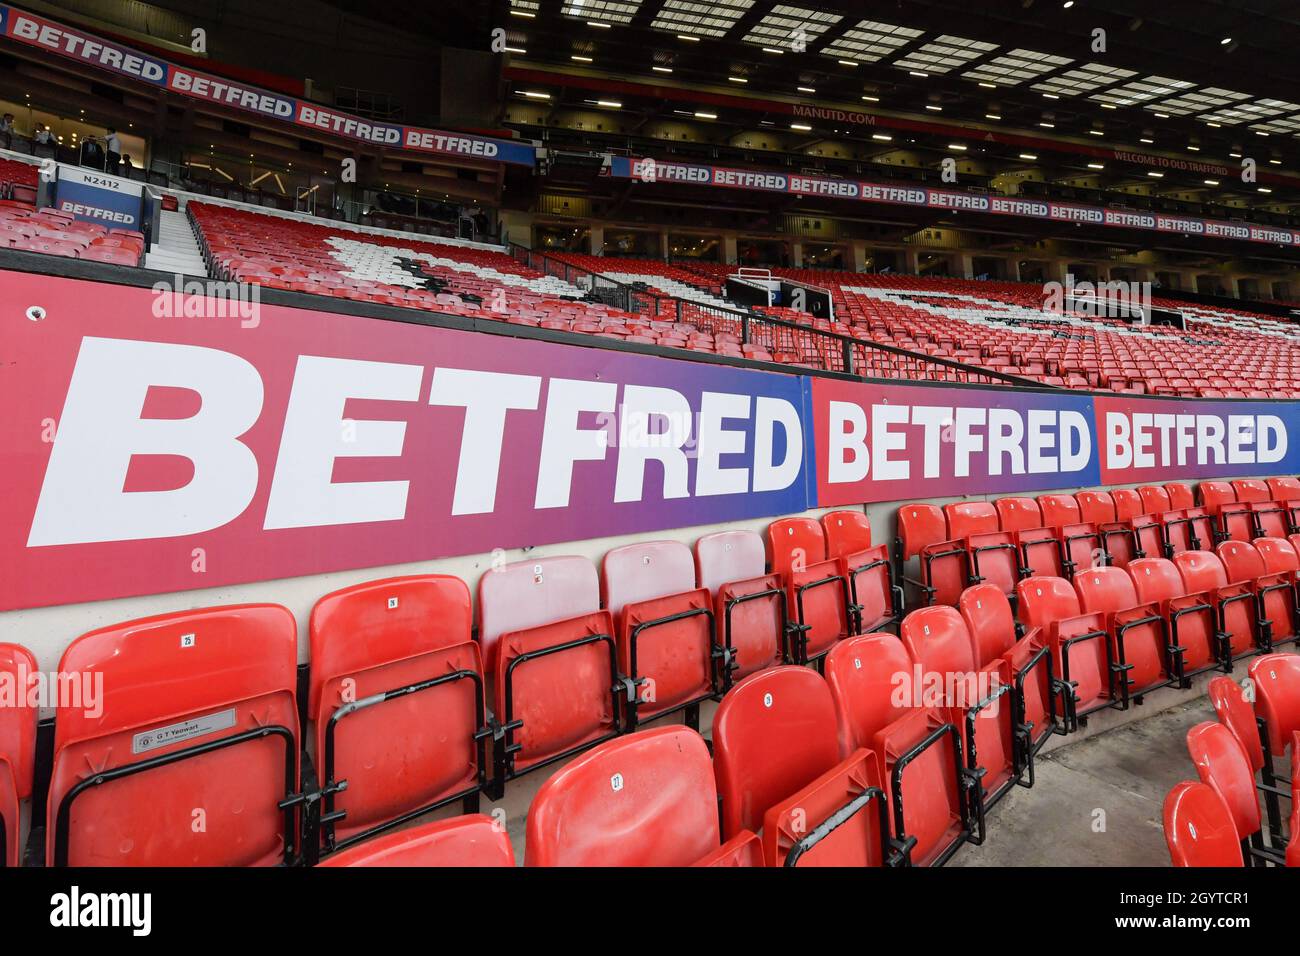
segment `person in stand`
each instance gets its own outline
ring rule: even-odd
[[[106,172],[116,174],[121,161],[122,148],[120,139],[115,129],[111,127],[107,129],[105,144],[106,154]]]
[[[14,125],[14,115],[6,112],[0,120],[0,143],[5,148],[11,148],[13,137],[15,132]]]

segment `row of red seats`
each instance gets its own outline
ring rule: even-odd
[[[144,237],[139,231],[108,228],[100,224],[79,221],[52,208],[36,210],[28,204],[9,200],[0,200],[0,247],[134,266],[139,265],[144,248]]]
[[[899,636],[881,633],[852,637],[837,644],[825,658],[825,678],[810,669],[786,665],[749,675],[724,695],[713,720],[712,750],[692,728],[670,726],[642,731],[601,743],[556,772],[539,788],[528,813],[525,864],[540,866],[891,866],[941,864],[966,842],[983,843],[986,809],[1029,771],[1024,745],[1035,728],[1009,700],[1020,695],[1008,678],[1019,645],[1008,603],[992,588],[970,592],[960,612],[949,608],[921,609],[903,621]],[[483,849],[467,859],[489,865],[513,864],[508,841],[485,817],[469,817],[379,839],[328,859],[329,865],[464,865],[464,849],[435,846],[450,832],[480,835]],[[971,692],[946,693],[934,701],[897,697],[900,679],[917,681],[914,690],[952,673],[968,676]]]
[[[105,716],[92,720],[75,708],[56,707],[54,765],[47,810],[46,855],[51,864],[270,862],[342,847],[459,799],[471,811],[484,790],[499,796],[508,780],[635,729],[642,722],[683,710],[697,724],[699,704],[755,670],[817,659],[837,640],[892,624],[894,602],[886,548],[873,546],[861,512],[839,512],[816,521],[792,518],[772,524],[767,545],[756,532],[722,532],[700,538],[694,551],[678,541],[647,542],[614,549],[604,557],[601,575],[585,557],[554,557],[506,565],[480,578],[476,637],[468,588],[457,578],[438,575],[388,579],[348,588],[322,598],[310,616],[311,661],[303,713],[320,785],[300,775],[295,622],[281,606],[257,605],[176,613],[110,627],[77,638],[62,656],[61,673],[105,676]],[[0,754],[15,771],[0,808],[30,796],[33,710],[0,713]],[[198,763],[166,743],[182,723],[219,711],[231,733]],[[211,785],[202,805],[224,821],[196,842],[177,822]],[[123,838],[157,819],[168,823],[169,834],[146,844]],[[165,764],[141,779],[137,754],[159,750]],[[6,644],[9,668],[35,673],[29,654]],[[144,785],[167,793],[145,808],[130,796]],[[17,853],[17,817],[6,813],[9,857]],[[231,820],[223,811],[257,804],[266,812]],[[299,841],[298,826],[309,822],[314,830]],[[167,693],[141,692],[157,684]]]
[[[1152,556],[1172,557],[1186,551],[1207,549],[1231,541],[1246,543],[1260,537],[1283,538],[1300,532],[1300,481],[1290,476],[1263,480],[1207,481],[1198,486],[1203,507],[1193,507],[1193,491],[1185,484],[1059,494],[952,503],[942,507],[916,502],[899,507],[895,553],[899,580],[914,587],[927,603],[952,604],[965,585],[992,578],[1010,595],[1017,580],[1028,575],[1072,576],[1099,565],[1125,566],[1131,559]],[[903,566],[914,558],[918,560],[919,578],[906,577]],[[1228,549],[1230,560],[1247,553],[1241,549]]]
[[[1163,810],[1164,832],[1173,865],[1187,867],[1300,866],[1300,655],[1272,654],[1254,660],[1249,671],[1251,694],[1227,677],[1215,678],[1208,690],[1218,722],[1202,722],[1189,730],[1186,743],[1200,782],[1179,782],[1166,797]],[[1279,787],[1273,760],[1284,760],[1290,747],[1290,788]],[[1291,803],[1290,825],[1283,827],[1279,800]]]

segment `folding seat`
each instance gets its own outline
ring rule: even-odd
[[[492,681],[494,760],[492,798],[501,799],[507,780],[565,758],[621,733],[620,701],[626,694],[626,685],[619,671],[613,619],[607,610],[599,610],[599,587],[595,567],[584,557],[564,556],[509,563],[484,573],[479,582],[479,639]]]
[[[323,867],[515,867],[514,853],[507,830],[491,817],[479,813],[427,823],[378,837],[331,855],[317,865]]]
[[[851,638],[836,645],[828,654],[824,665],[825,677],[834,701],[841,758],[847,758],[859,749],[871,747],[877,733],[907,712],[908,708],[895,700],[892,693],[901,675],[912,675],[912,659],[899,638],[891,634],[871,634]]]
[[[1015,539],[1019,552],[1019,560],[1022,577],[1034,576],[1062,577],[1065,573],[1060,542],[1055,528],[1040,527],[1033,529],[1025,529],[1015,533]]]
[[[1218,661],[1225,670],[1230,672],[1233,660],[1256,653],[1260,643],[1260,618],[1258,600],[1253,588],[1245,583],[1231,582],[1223,561],[1215,553],[1207,551],[1190,551],[1177,554],[1172,560],[1183,579],[1186,592],[1190,595],[1203,594],[1218,608]]]
[[[1172,561],[1161,558],[1147,558],[1131,561],[1126,570],[1132,580],[1139,603],[1156,606],[1162,615],[1168,639],[1168,663],[1170,671],[1182,688],[1189,687],[1192,675],[1217,666],[1218,614],[1207,594],[1188,595],[1185,584],[1177,567]]]
[[[1080,491],[1074,495],[1079,508],[1080,520],[1096,525],[1099,529],[1116,521],[1116,511],[1114,501],[1109,493],[1105,491]]]
[[[823,515],[821,520],[825,536],[828,557],[841,562],[841,571],[849,586],[851,632],[856,634],[869,633],[896,624],[903,602],[902,588],[895,583],[893,567],[887,548],[881,544],[872,548],[870,524],[865,513],[854,511],[837,511]]]
[[[620,673],[632,682],[625,705],[625,730],[635,730],[638,723],[685,709],[687,725],[698,728],[698,705],[719,691],[715,676],[722,654],[717,644],[712,595],[708,589],[696,587],[696,568],[690,548],[677,540],[630,544],[607,552],[602,563],[602,602],[615,621]]]
[[[946,516],[938,506],[911,502],[898,508],[898,536],[895,553],[898,557],[900,582],[909,583],[921,591],[926,604],[954,604],[967,583],[967,556],[964,543],[949,536]],[[906,577],[902,570],[904,563],[917,556],[920,566],[920,579],[916,580]]]
[[[1005,664],[1013,683],[1017,745],[1015,751],[1017,776],[1026,771],[1031,787],[1033,779],[1033,758],[1057,729],[1057,698],[1060,691],[1053,673],[1051,653],[1042,627],[1032,627],[1024,637],[1019,637],[1011,604],[1000,590],[986,583],[967,589],[960,599],[959,610],[971,638],[975,667],[983,668],[1000,661]]]
[[[7,683],[11,689],[12,700],[0,705],[0,867],[15,867],[21,865],[22,849],[21,804],[32,797],[38,708],[28,706],[27,693],[32,677],[38,673],[36,659],[25,647],[10,643],[0,643],[0,683]]]
[[[966,758],[963,784],[967,789],[967,805],[971,814],[972,842],[982,843],[985,835],[985,813],[1017,782],[1020,763],[1015,723],[1018,710],[1011,699],[1014,691],[1007,662],[999,658],[983,668],[976,665],[974,640],[958,610],[946,607],[930,607],[911,612],[900,625],[900,636],[914,663],[913,700],[920,695],[923,705],[932,705],[925,693],[935,683],[941,688],[941,700],[933,703],[950,711],[950,721],[959,728]]]
[[[338,850],[459,799],[466,813],[477,813],[479,793],[486,783],[485,687],[477,643],[472,640],[471,598],[467,586],[456,576],[420,575],[367,582],[327,594],[313,607],[309,626],[311,662],[307,713],[314,729],[315,759],[322,781],[321,843],[326,851]]]
[[[1110,495],[1115,507],[1115,521],[1125,522],[1132,518],[1144,513],[1141,497],[1139,492],[1135,489],[1111,489]]]
[[[1286,521],[1288,526],[1286,534],[1293,534],[1300,531],[1300,479],[1292,477],[1270,477],[1267,482],[1272,500],[1279,502],[1283,507]]]
[[[1240,867],[1244,865],[1241,846],[1231,812],[1221,796],[1212,787],[1202,783],[1184,781],[1178,784],[1166,796],[1163,807],[1163,828],[1172,863],[1176,867]]]
[[[1170,510],[1185,510],[1195,507],[1195,500],[1193,492],[1190,486],[1184,483],[1172,482],[1166,483],[1163,487],[1169,498]]]
[[[1008,497],[997,499],[994,503],[1001,530],[1012,533],[1039,528],[1043,525],[1040,511],[1037,502],[1031,497]]]
[[[708,747],[698,733],[679,724],[640,731],[607,742],[584,753],[553,774],[539,789],[528,810],[525,855],[525,866],[688,866],[719,850],[718,794]]]
[[[1252,862],[1256,859],[1281,864],[1281,857],[1277,850],[1266,849],[1259,803],[1254,778],[1246,753],[1228,728],[1218,722],[1203,722],[1192,727],[1186,735],[1188,750],[1201,782],[1214,790],[1228,808],[1236,836],[1243,851],[1243,858]]]
[[[770,864],[823,861],[833,864],[850,861],[874,866],[892,862],[885,795],[878,782],[877,760],[872,752],[861,748],[841,762],[835,732],[835,708],[828,685],[814,670],[785,665],[755,674],[737,683],[719,705],[713,720],[714,767],[720,804],[723,837],[730,840],[747,830],[762,830],[765,860]],[[798,816],[793,812],[803,805],[811,812]]]
[[[714,618],[722,653],[716,678],[725,692],[734,681],[758,670],[779,665],[786,660],[786,601],[779,575],[766,573],[766,551],[761,536],[750,531],[727,531],[704,536],[697,541],[695,552],[698,585],[714,594]]]
[[[64,652],[58,671],[75,687],[87,688],[93,678],[100,705],[91,710],[83,700],[61,699],[55,709],[54,750],[47,805],[46,862],[58,866],[275,865],[295,860],[298,810],[307,800],[298,790],[297,628],[292,614],[280,605],[247,604],[166,614],[102,628],[75,639]]]
[[[820,660],[833,644],[850,634],[850,597],[848,583],[838,561],[827,559],[823,532],[816,520],[805,518],[787,518],[771,523],[768,528],[768,545],[770,550],[772,571],[780,575],[786,589],[788,650],[792,661],[803,664]]]
[[[1130,703],[1149,691],[1168,684],[1170,679],[1169,643],[1166,620],[1155,605],[1140,603],[1132,577],[1124,570],[1113,568],[1097,568],[1076,578],[1074,582],[1082,612],[1104,614],[1111,645],[1113,667],[1120,709],[1127,709]]]
[[[763,866],[763,848],[761,839],[753,831],[742,831],[713,851],[694,863],[693,867],[734,868],[750,868]]]
[[[1163,530],[1165,556],[1171,558],[1182,551],[1199,550],[1214,546],[1214,530],[1212,521],[1203,508],[1189,508],[1181,510],[1170,511],[1156,517]]]
[[[1209,681],[1208,696],[1219,722],[1229,729],[1245,753],[1253,775],[1257,775],[1257,790],[1263,796],[1271,835],[1275,845],[1280,842],[1282,817],[1279,796],[1286,796],[1286,792],[1280,789],[1270,756],[1266,755],[1262,738],[1267,736],[1267,729],[1261,728],[1254,706],[1247,701],[1242,687],[1229,676],[1221,676]],[[1298,756],[1293,752],[1293,762]]]
[[[1291,541],[1284,537],[1258,537],[1252,544],[1262,560],[1267,580],[1259,580],[1258,587],[1263,605],[1261,609],[1269,623],[1269,635],[1272,646],[1300,641],[1300,592],[1296,591],[1300,578],[1300,557]]]
[[[1072,495],[1058,494],[1039,495],[1037,500],[1041,511],[1044,526],[1058,528],[1079,523],[1081,519],[1078,503]]]
[[[1254,537],[1266,537],[1285,538],[1291,531],[1291,510],[1288,503],[1270,500],[1265,502],[1249,502],[1248,506],[1253,524],[1252,533]]]
[[[1113,676],[1111,653],[1105,615],[1098,613],[1086,614],[1082,612],[1078,593],[1070,582],[1060,577],[1030,577],[1018,584],[1018,614],[1020,621],[1029,627],[1042,629],[1046,645],[1052,652],[1054,674],[1059,676],[1055,690],[1061,697],[1061,713],[1064,732],[1072,732],[1089,713],[1111,705]]]
[[[1255,712],[1261,725],[1261,741],[1267,745],[1267,756],[1282,757],[1296,732],[1300,730],[1300,654],[1266,654],[1251,662],[1248,672],[1255,689]]]
[[[1256,479],[1235,479],[1231,483],[1237,501],[1246,503],[1259,502],[1268,502],[1272,497],[1267,482]]]
[[[1236,490],[1231,483],[1215,481],[1202,481],[1198,486],[1202,506],[1214,520],[1215,528],[1216,544],[1225,540],[1232,539],[1248,541],[1253,535],[1253,520],[1250,515],[1248,504],[1239,502]]]
[[[1276,573],[1270,572],[1263,556],[1253,543],[1233,539],[1225,541],[1217,548],[1217,553],[1224,566],[1229,582],[1245,586],[1255,595],[1258,627],[1258,646],[1265,651],[1278,643],[1286,643],[1295,639],[1297,619],[1295,577],[1293,571],[1283,570]],[[1271,544],[1270,559],[1276,567],[1284,567],[1290,557],[1282,553],[1279,544]],[[1285,539],[1272,539],[1277,543]]]

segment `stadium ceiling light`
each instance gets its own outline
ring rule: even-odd
[[[700,38],[693,36],[685,34],[677,34],[677,39],[687,42],[700,42]]]
[[[1277,159],[1269,159],[1269,163],[1275,165],[1282,165],[1282,161]]]
[[[1220,184],[1219,180],[1207,179],[1203,181],[1205,185],[1212,186],[1217,186]]]
[[[880,101],[878,97],[865,94],[861,97],[863,101],[874,102],[878,102]]]
[[[510,14],[517,17],[530,19],[535,18],[536,14],[532,12],[519,10],[511,10]]]
[[[797,91],[811,94],[816,92],[815,88],[803,86],[797,87]]]
[[[1153,178],[1163,178],[1165,173],[1152,171],[1148,171],[1147,176]]]
[[[943,108],[940,106],[931,104],[927,104],[925,107],[926,110],[937,112],[941,112]]]
[[[996,84],[992,83],[984,82],[980,82],[978,85],[981,87],[991,89],[997,89]]]
[[[622,107],[622,103],[618,101],[602,100],[597,100],[596,103],[600,106],[618,109]]]
[[[812,127],[805,124],[792,123],[790,127],[792,130],[801,131],[811,131]]]
[[[657,66],[652,66],[652,70],[656,72],[667,73],[671,73],[673,72],[672,68],[659,66],[655,65]]]
[[[1105,103],[1100,104],[1103,109],[1116,110],[1118,107],[1113,104]]]
[[[1207,120],[1206,125],[1214,128],[1221,128],[1221,124]]]
[[[874,133],[871,138],[877,141],[888,142],[892,142],[892,135],[887,134]]]
[[[1034,161],[1038,159],[1038,156],[1035,154],[1026,153],[1022,153],[1018,155],[1020,159],[1030,161]]]
[[[1242,158],[1242,154],[1238,152],[1230,152],[1228,155],[1232,158],[1238,158],[1238,159]]]
[[[909,71],[909,75],[922,78],[928,78],[928,74],[918,71]]]
[[[986,113],[985,116],[986,119],[995,120],[1001,120],[1002,116],[999,114],[990,113]]]
[[[1058,95],[1050,93],[1043,93],[1042,96],[1048,99],[1056,100],[1060,98]]]
[[[1055,124],[1047,121],[1041,121],[1038,125],[1043,128],[1055,128]]]
[[[1155,142],[1154,139],[1147,137],[1141,137],[1139,140],[1140,142],[1148,144],[1152,144]]]
[[[1195,145],[1191,145],[1190,144],[1186,147],[1190,151],[1200,151],[1200,147]]]
[[[521,48],[508,47],[504,47],[504,51],[506,52],[518,54],[525,54],[527,49]]]
[[[1232,42],[1232,37],[1225,37],[1220,41],[1221,45],[1227,45]]]
[[[589,63],[593,62],[593,58],[587,56],[579,55],[571,55],[571,59],[578,62],[582,62]]]
[[[766,47],[766,46],[761,48],[763,52],[776,55],[783,55],[785,51],[777,48],[770,47]]]
[[[705,112],[695,112],[693,117],[701,119],[717,120],[717,114]]]
[[[1103,136],[1105,135],[1103,130],[1093,129],[1089,129],[1088,132],[1090,135],[1099,136]]]
[[[1267,138],[1269,134],[1266,132],[1256,130],[1254,135]]]
[[[1087,163],[1087,168],[1095,170],[1102,170],[1105,168],[1104,164],[1096,163]]]
[[[590,27],[602,29],[611,29],[613,25],[598,21],[587,21]]]
[[[741,84],[745,84],[748,82],[747,78],[741,77],[729,76],[728,78],[729,82]]]
[[[1066,0],[1063,4],[1063,9],[1068,9],[1072,8],[1074,4],[1074,0]]]
[[[956,151],[967,151],[967,146],[963,144],[948,144],[948,149]]]
[[[528,98],[549,100],[551,98],[551,94],[542,92],[532,91],[522,91],[522,95]]]
[[[1169,115],[1164,113],[1156,112],[1152,112],[1156,117],[1164,119],[1168,119]]]
[[[844,66],[856,68],[858,65],[858,63],[854,61],[840,59],[836,62]]]
[[[1258,192],[1263,193],[1270,193],[1273,191],[1269,188],[1265,187],[1258,187]]]

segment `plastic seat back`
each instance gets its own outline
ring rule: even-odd
[[[69,699],[56,708],[54,758],[47,807],[47,861],[55,865],[271,865],[283,862],[293,842],[296,814],[277,805],[296,789],[299,743],[296,696],[297,630],[292,614],[280,605],[224,606],[163,615],[106,627],[77,638],[64,652],[59,671],[83,682],[103,674],[100,715]],[[147,769],[128,770],[189,749],[192,755]],[[87,767],[97,768],[97,783],[83,790]],[[204,808],[204,829],[194,827],[194,808]],[[223,740],[237,741],[211,750],[205,746]]]
[[[626,735],[591,749],[552,774],[539,789],[528,810],[525,861],[526,866],[689,866],[720,846],[716,786],[708,749],[699,733],[681,726],[666,726]]]
[[[1040,495],[1037,499],[1042,515],[1044,526],[1060,529],[1063,525],[1077,524],[1080,520],[1079,504],[1072,495],[1058,494]]]
[[[617,621],[625,606],[694,590],[696,586],[696,573],[693,555],[688,546],[680,542],[666,540],[635,543],[610,550],[603,558],[601,580],[602,604]]]
[[[1006,531],[974,535],[967,539],[972,583],[987,582],[997,586],[1005,595],[1013,595],[1016,585],[1021,578],[1021,566],[1018,550],[1012,535]]]
[[[816,520],[809,518],[786,518],[770,523],[767,533],[773,573],[789,574],[793,571],[801,571],[827,558],[825,538],[821,527]]]
[[[1022,568],[1028,572],[1029,576],[1056,577],[1063,576],[1065,572],[1061,554],[1061,545],[1055,529],[1044,527],[1019,531],[1015,536]]]
[[[479,629],[478,639],[481,647],[484,667],[490,673],[496,671],[496,644],[502,635],[597,611],[600,607],[600,590],[596,568],[586,557],[560,556],[515,562],[486,571],[480,578],[478,587]]]
[[[1161,486],[1139,486],[1138,491],[1143,504],[1143,512],[1150,514],[1159,514],[1172,509],[1168,492]]]
[[[1000,658],[1016,644],[1015,619],[1006,594],[994,585],[982,584],[968,589],[962,594],[958,607],[971,639],[975,666],[980,669]]]
[[[1043,523],[1038,504],[1032,497],[1008,497],[998,499],[993,503],[998,515],[1001,531],[1013,532],[1041,527]]]
[[[740,681],[725,695],[713,718],[714,760],[724,839],[730,839],[743,830],[760,830],[767,810],[838,764],[835,706],[825,679],[805,667],[787,666],[761,671]]]
[[[1258,772],[1264,765],[1264,752],[1257,726],[1254,708],[1245,698],[1243,690],[1230,676],[1219,676],[1211,680],[1208,686],[1208,696],[1218,720],[1231,731],[1246,754],[1253,772]]]
[[[997,512],[993,504],[982,501],[965,501],[946,504],[944,508],[950,537],[955,540],[962,540],[972,535],[999,531],[999,520]]]
[[[1231,540],[1221,543],[1217,549],[1217,554],[1222,562],[1230,583],[1253,582],[1267,573],[1263,559],[1253,545],[1248,542]]]
[[[1236,492],[1232,485],[1227,482],[1215,481],[1201,481],[1198,486],[1201,505],[1214,514],[1223,505],[1237,502]]]
[[[971,639],[963,619],[957,609],[944,606],[917,609],[905,617],[900,627],[900,637],[912,661],[921,668],[922,674],[931,672],[940,674],[969,673],[975,670],[975,657]],[[957,702],[949,702],[947,706],[954,706]]]
[[[1267,483],[1270,498],[1279,501],[1291,501],[1300,500],[1300,479],[1288,476],[1280,476],[1267,479]]]
[[[1185,587],[1177,567],[1169,560],[1161,558],[1146,558],[1136,560],[1130,563],[1126,570],[1132,580],[1138,603],[1159,603],[1185,595]]]
[[[1243,865],[1242,850],[1230,810],[1216,791],[1205,783],[1183,782],[1176,785],[1166,797],[1163,807],[1164,832],[1172,863],[1175,867],[1239,867]]]
[[[1267,725],[1270,752],[1275,756],[1282,756],[1294,733],[1300,730],[1300,654],[1265,654],[1250,663],[1249,673],[1256,691],[1255,712]]]
[[[1166,483],[1163,487],[1169,498],[1171,510],[1185,510],[1195,507],[1195,498],[1191,487],[1184,483],[1173,482]]]
[[[1217,722],[1203,722],[1190,729],[1187,734],[1188,751],[1201,782],[1212,788],[1223,801],[1229,811],[1239,842],[1260,831],[1261,817],[1254,776],[1246,754],[1229,729]]]
[[[10,685],[12,698],[0,706],[0,866],[16,867],[20,864],[22,845],[21,820],[21,802],[32,797],[38,708],[28,706],[27,690],[37,671],[37,662],[29,650],[17,644],[0,643],[0,680]]]
[[[833,511],[822,516],[821,521],[826,543],[827,556],[831,558],[839,558],[871,548],[872,542],[870,522],[866,514],[860,511]]]
[[[1109,493],[1115,508],[1115,521],[1126,521],[1144,513],[1141,496],[1137,489],[1114,489]]]
[[[908,710],[896,703],[893,694],[900,676],[912,673],[912,658],[899,638],[890,634],[869,634],[848,639],[836,645],[827,655],[824,664],[825,678],[831,692],[835,707],[841,758],[846,758],[862,747],[871,745],[876,733]]]
[[[1237,501],[1245,503],[1258,502],[1265,502],[1271,499],[1271,495],[1267,483],[1256,479],[1238,479],[1231,482]]]
[[[1102,567],[1094,569],[1075,579],[1075,588],[1079,595],[1080,607],[1084,613],[1113,613],[1134,607],[1138,602],[1137,594],[1132,580],[1125,571],[1117,568]]]
[[[329,856],[318,865],[322,867],[402,867],[406,868],[449,867],[514,867],[515,859],[508,832],[490,817],[482,814],[473,814],[433,822],[377,837]]]
[[[1078,616],[1081,612],[1078,593],[1070,582],[1059,576],[1032,576],[1021,581],[1017,586],[1017,617],[1026,626],[1046,628],[1052,621]]]
[[[1103,491],[1081,491],[1074,495],[1079,507],[1081,521],[1098,525],[1115,522],[1116,518],[1115,504],[1110,493]]]
[[[899,538],[902,548],[902,559],[905,561],[920,555],[921,551],[927,546],[950,540],[944,512],[937,506],[923,503],[912,503],[899,507],[897,517]]]
[[[324,826],[326,847],[419,808],[431,808],[478,790],[485,770],[484,745],[474,737],[484,726],[484,683],[477,645],[471,639],[471,596],[463,580],[448,575],[420,575],[365,582],[321,597],[312,610],[309,626],[311,657],[308,714],[312,724],[317,766],[324,780],[347,781],[346,789],[325,799],[325,812],[345,811],[343,820]],[[412,692],[395,693],[435,680],[440,684]]]
[[[721,586],[727,583],[762,577],[766,572],[766,554],[762,536],[755,532],[747,531],[725,531],[704,536],[697,541],[695,551],[698,586],[716,594]]]

